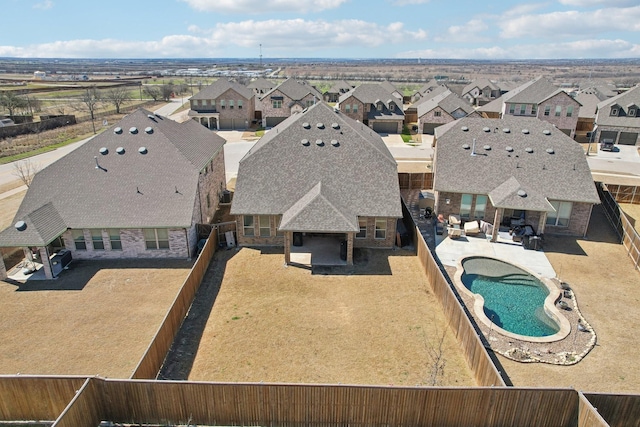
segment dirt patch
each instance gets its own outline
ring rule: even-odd
[[[125,378],[130,376],[149,344],[188,273],[191,262],[183,260],[120,260],[116,261],[73,261],[70,270],[66,271],[56,280],[37,281],[21,286],[0,281],[0,374],[100,375],[108,377]]]
[[[582,391],[614,393],[638,393],[640,389],[640,371],[637,366],[637,339],[636,332],[640,327],[640,273],[634,269],[623,247],[617,241],[616,235],[604,216],[601,206],[596,205],[593,212],[587,238],[579,239],[568,237],[545,236],[544,250],[559,278],[569,283],[575,293],[582,313],[597,334],[596,347],[579,363],[572,366],[556,366],[540,363],[524,364],[498,357],[515,386],[554,387],[572,387]]]
[[[619,205],[624,212],[627,216],[631,223],[634,227],[636,231],[640,233],[640,204],[636,204],[620,203]]]
[[[216,254],[216,269],[224,271],[217,297],[206,322],[188,379],[195,381],[250,381],[308,383],[424,385],[429,383],[435,365],[429,351],[440,347],[440,338],[444,336],[441,353],[445,362],[444,375],[438,378],[438,385],[473,386],[475,382],[461,354],[456,338],[450,332],[439,304],[429,289],[417,257],[406,251],[369,250],[357,259],[355,268],[319,272],[302,268],[283,266],[283,253],[244,248],[238,251],[223,251]]]

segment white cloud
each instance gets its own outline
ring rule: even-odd
[[[500,20],[501,36],[505,38],[540,37],[555,37],[567,35],[572,36],[617,31],[640,31],[640,6],[626,8],[615,8],[601,9],[585,12],[572,11],[556,12],[534,15],[526,15]]]
[[[51,0],[45,0],[41,2],[34,4],[33,7],[35,9],[46,10],[51,9],[54,5],[53,1]]]
[[[449,42],[463,42],[467,43],[472,42],[486,41],[487,39],[481,35],[490,27],[481,20],[479,19],[473,19],[462,25],[449,26],[445,36],[439,36],[435,38],[435,41],[444,43]]]
[[[585,7],[603,5],[607,7],[623,7],[632,6],[637,4],[637,0],[559,0],[559,3],[570,6]]]
[[[392,3],[394,5],[399,6],[416,5],[429,3],[430,0],[393,0]]]
[[[338,7],[348,0],[181,0],[197,10],[211,12],[257,14],[268,12],[315,12],[328,9],[333,9]]]

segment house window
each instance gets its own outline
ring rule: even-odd
[[[244,236],[250,236],[248,237],[254,236],[254,220],[253,216],[248,215],[244,215],[246,216],[243,216],[243,232]]]
[[[169,238],[167,229],[144,229],[145,244],[147,250],[152,250],[169,249]]]
[[[215,100],[211,100],[211,106],[214,111],[215,109],[216,104]]]
[[[522,115],[526,114],[526,104],[521,104],[520,107],[520,115]]]
[[[553,206],[556,211],[554,212],[549,212],[547,216],[546,223],[548,225],[566,227],[569,225],[569,220],[571,215],[572,207],[572,202],[550,200],[551,205]]]
[[[637,116],[636,115],[636,109],[632,108],[631,107],[628,111],[628,116],[633,117]]]
[[[562,107],[563,106],[556,106],[555,112],[555,116],[558,117],[561,115]]]
[[[352,112],[354,113],[358,113],[358,104],[353,104],[352,108]]]
[[[243,107],[243,102],[242,100],[238,100],[237,103],[238,109],[242,109]]]
[[[102,230],[98,229],[91,229],[90,232],[94,250],[104,250],[104,243],[102,237]]]
[[[531,115],[535,116],[536,114],[537,116],[537,105],[535,104],[533,104],[531,108]]]
[[[550,114],[550,109],[551,107],[547,105],[546,107],[545,105],[544,112],[544,116],[549,116]]]
[[[76,229],[70,231],[72,231],[72,235],[74,242],[76,251],[77,250],[86,250],[86,242],[84,236],[83,230],[74,230]]]
[[[122,244],[120,234],[120,230],[118,229],[110,229],[108,230],[111,248],[113,250],[122,250]]]
[[[387,227],[387,223],[386,219],[376,219],[375,222],[375,238],[378,239],[385,239],[386,237]]]
[[[382,111],[383,109],[383,104],[381,103],[377,103],[376,106],[377,111]]]
[[[477,195],[476,200],[474,212],[474,217],[477,219],[484,219],[487,203],[487,196],[481,195]]]
[[[434,117],[441,117],[441,111],[437,110],[438,111],[434,111]]]
[[[460,213],[461,218],[470,218],[472,202],[473,200],[473,195],[469,194],[464,194],[461,196]]]
[[[305,104],[307,108],[313,106],[315,104],[315,100],[307,100],[306,99]]]
[[[221,109],[225,109],[226,107],[225,100],[220,100],[220,107]]]
[[[616,108],[612,108],[611,111],[611,116],[617,116],[618,114],[618,109]]]
[[[233,109],[234,107],[234,100],[230,100],[228,101],[229,109]]]
[[[365,218],[359,218],[359,232],[357,233],[355,237],[361,239],[363,239],[367,237],[367,219]]]
[[[568,106],[567,109],[566,113],[566,117],[572,117],[573,112],[573,108],[575,107],[572,106]]]
[[[272,100],[272,107],[275,108],[282,108],[282,100]]]
[[[270,216],[266,215],[261,215],[257,218],[259,218],[259,229],[260,237],[269,237],[271,233],[270,232]]]
[[[515,104],[509,104],[509,114],[513,115],[514,113],[515,115]]]
[[[350,113],[351,109],[351,105],[349,104],[345,104],[345,113],[348,114]]]
[[[388,108],[390,112],[394,112],[395,110],[395,105],[394,103],[390,103],[388,107]]]

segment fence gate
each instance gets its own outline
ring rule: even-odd
[[[217,236],[220,247],[235,247],[237,244],[236,225],[236,221],[228,221],[230,222],[217,223],[213,225],[217,232]]]

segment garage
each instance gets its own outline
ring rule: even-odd
[[[375,121],[373,124],[373,130],[378,133],[385,133],[389,134],[390,133],[395,134],[393,133],[398,133],[398,126],[397,122],[387,122]]]
[[[423,126],[422,133],[425,134],[430,135],[434,135],[434,131],[436,127],[441,125],[443,123],[424,123]]]
[[[265,127],[274,127],[286,119],[286,117],[267,117],[266,120]]]
[[[610,139],[614,141],[615,144],[618,135],[618,131],[601,131],[599,141],[597,142],[601,142],[605,139]]]
[[[236,130],[245,129],[247,128],[246,121],[241,119],[228,118],[226,119],[221,118],[220,121],[220,129],[229,130]]]
[[[618,143],[621,145],[636,145],[638,138],[638,133],[628,132],[621,132],[620,135]]]

